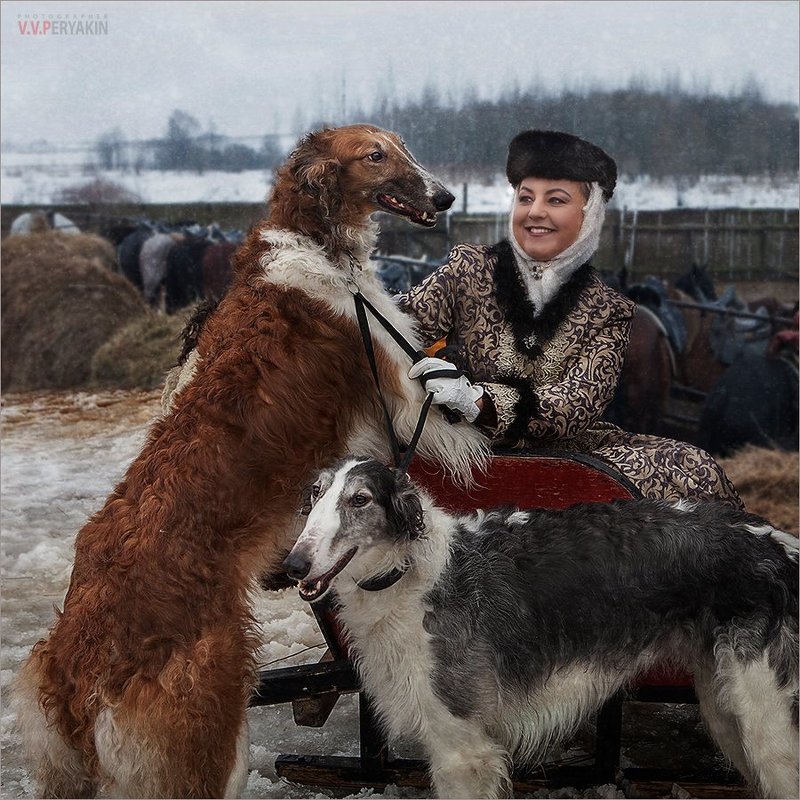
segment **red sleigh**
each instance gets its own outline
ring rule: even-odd
[[[296,724],[318,727],[323,724],[341,694],[359,692],[360,749],[357,757],[300,754],[282,755],[276,761],[276,772],[293,783],[333,787],[354,791],[364,787],[381,788],[389,784],[422,787],[428,786],[425,762],[392,756],[373,718],[368,698],[360,691],[357,677],[348,659],[334,612],[323,604],[313,607],[330,651],[321,663],[264,671],[250,705],[269,705],[292,701]],[[510,504],[522,508],[564,508],[580,502],[603,502],[640,497],[638,491],[624,476],[590,456],[555,451],[494,452],[490,467],[470,492],[454,485],[441,471],[417,458],[409,471],[416,484],[424,487],[437,504],[455,512]],[[669,791],[673,782],[696,787],[724,785],[727,797],[735,797],[740,781],[738,774],[730,770],[699,774],[681,769],[621,768],[621,748],[624,704],[631,701],[662,703],[697,703],[690,675],[654,671],[608,702],[597,715],[593,762],[582,766],[554,763],[541,765],[532,771],[513,775],[516,792],[535,791],[544,787],[582,786],[630,781],[650,786],[652,792]]]

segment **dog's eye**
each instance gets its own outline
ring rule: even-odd
[[[367,156],[371,161],[376,162],[381,162],[384,158],[384,154],[380,151],[376,150],[371,153]]]
[[[355,493],[350,499],[350,504],[355,507],[362,507],[369,503],[371,499],[370,496],[362,493]]]
[[[321,491],[321,486],[318,484],[314,484],[311,488],[310,493],[311,499],[315,500],[319,498]]]

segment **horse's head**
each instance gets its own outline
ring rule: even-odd
[[[695,261],[689,271],[675,281],[675,287],[681,290],[698,302],[705,303],[714,301],[718,299],[712,278],[709,273],[707,264],[699,265]]]

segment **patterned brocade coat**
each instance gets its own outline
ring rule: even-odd
[[[505,241],[493,246],[459,245],[451,251],[448,262],[397,301],[417,319],[419,332],[427,347],[445,338],[448,357],[490,396],[496,411],[496,426],[482,426],[496,444],[506,447],[552,448],[587,453],[612,466],[634,483],[646,498],[720,500],[742,507],[738,494],[719,466],[707,453],[687,443],[646,435],[628,433],[600,418],[614,395],[628,341],[635,303],[604,285],[589,263],[578,269],[536,319],[509,243]]]

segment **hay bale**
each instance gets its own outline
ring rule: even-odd
[[[800,470],[797,453],[757,447],[749,445],[728,458],[720,458],[719,462],[739,492],[748,511],[764,517],[782,530],[798,535],[798,494],[800,490]]]
[[[79,255],[112,271],[119,271],[117,253],[113,244],[100,236],[88,233],[68,234],[51,230],[24,235],[10,235],[3,240],[2,246],[3,272],[9,265],[21,260],[29,263],[36,262],[45,251],[55,257],[66,258]]]
[[[48,233],[6,237],[2,244],[3,279],[0,299],[2,359],[0,373],[3,391],[19,390],[76,388],[86,386],[91,376],[91,360],[96,349],[132,318],[141,315],[146,309],[143,299],[125,278],[112,269],[115,257],[113,246],[98,237],[84,234],[67,235],[49,231]]]
[[[148,311],[142,315],[134,318],[114,333],[110,340],[98,348],[93,357],[91,366],[92,383],[99,386],[112,386],[116,388],[132,388],[153,389],[162,387],[168,370],[177,364],[181,348],[181,334],[186,322],[185,316],[180,314],[165,316]]]

